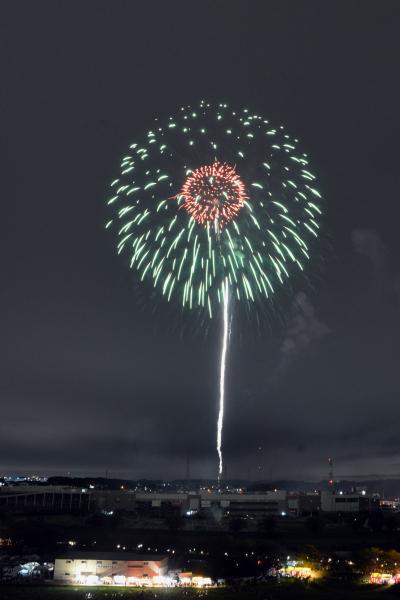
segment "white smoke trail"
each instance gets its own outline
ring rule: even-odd
[[[219,459],[218,480],[220,482],[223,471],[222,442],[222,435],[224,411],[225,389],[226,356],[230,330],[229,321],[229,294],[228,279],[226,278],[224,283],[223,300],[223,332],[221,352],[220,371],[219,402],[219,411],[217,425],[217,450]]]

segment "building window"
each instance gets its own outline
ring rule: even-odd
[[[70,573],[66,572],[65,573],[64,575],[66,576],[70,576]]]
[[[86,560],[82,560],[81,562],[82,564],[86,564]]]
[[[102,561],[97,561],[97,566],[102,566]]]
[[[71,563],[71,560],[66,560],[66,563],[69,564]]]
[[[112,561],[112,563],[113,565],[118,563],[118,561]]]
[[[337,503],[357,503],[359,499],[357,498],[352,497],[350,498],[342,497],[344,498],[336,498],[335,501]]]

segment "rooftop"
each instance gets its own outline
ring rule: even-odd
[[[145,554],[140,554],[129,552],[109,552],[92,550],[94,551],[88,551],[64,552],[57,555],[56,559],[91,560],[103,560],[136,561],[142,562],[143,561],[161,561],[167,558],[167,555]]]

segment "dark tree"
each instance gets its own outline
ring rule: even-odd
[[[259,524],[259,530],[264,533],[270,536],[271,536],[275,533],[276,527],[276,522],[274,518],[272,517],[266,517],[260,521]]]
[[[167,526],[170,531],[176,531],[180,529],[181,529],[183,521],[181,515],[177,514],[170,514],[172,515],[168,515],[165,519],[165,522]]]
[[[322,532],[324,525],[323,521],[317,516],[312,516],[305,521],[305,526],[308,532],[313,534],[317,534]]]
[[[232,533],[237,533],[243,529],[244,525],[244,524],[243,520],[237,517],[235,518],[230,519],[229,524],[229,528]]]
[[[388,531],[392,532],[397,530],[398,526],[398,521],[395,515],[391,514],[389,514],[385,519],[384,521],[385,527]]]
[[[382,531],[384,524],[384,518],[383,514],[381,510],[375,510],[370,513],[369,520],[369,525],[370,529],[374,532],[378,532]]]

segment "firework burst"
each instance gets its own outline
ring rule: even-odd
[[[307,155],[300,151],[298,140],[288,135],[283,127],[273,127],[265,118],[246,109],[235,111],[223,104],[214,107],[202,101],[196,108],[186,107],[163,122],[156,119],[151,129],[130,146],[130,152],[122,159],[120,176],[112,182],[113,196],[107,201],[114,214],[106,225],[116,230],[118,252],[128,257],[131,268],[136,270],[140,280],[149,280],[169,302],[178,298],[184,307],[203,309],[211,318],[223,297],[224,281],[228,281],[233,299],[251,305],[257,301],[271,298],[277,288],[294,274],[303,271],[305,263],[310,257],[314,240],[318,237],[321,195],[316,186],[316,177],[310,170]]]

